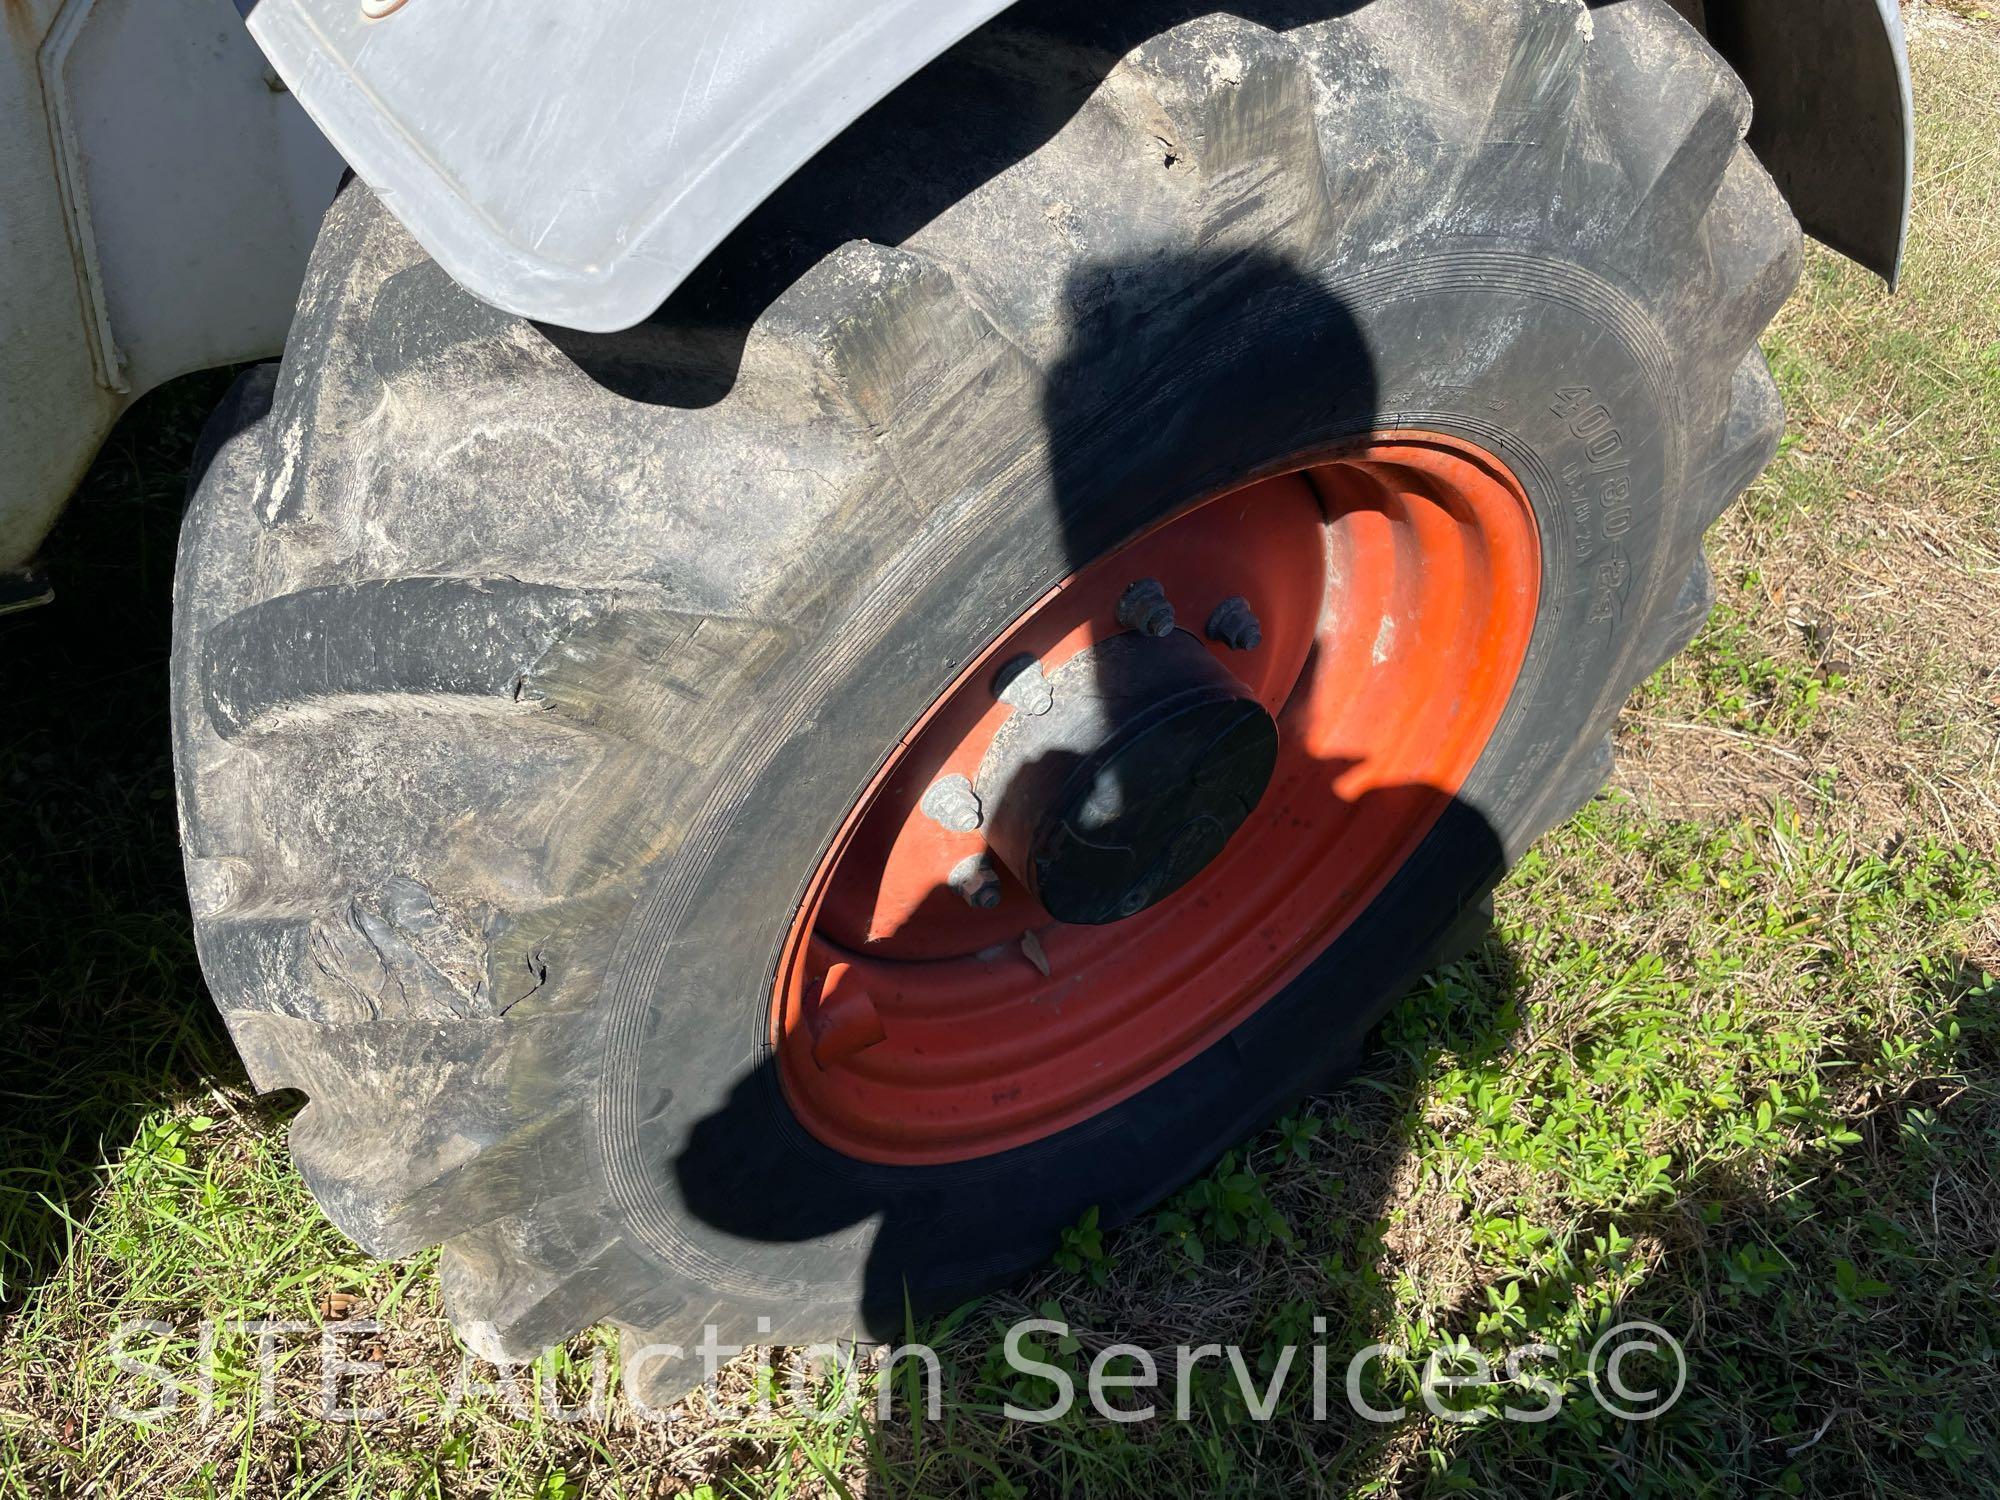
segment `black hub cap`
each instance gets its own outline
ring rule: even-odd
[[[1018,709],[996,735],[981,765],[976,785],[989,819],[989,845],[1059,922],[1097,925],[1135,915],[1182,886],[1214,858],[1259,802],[1274,769],[1279,737],[1274,720],[1198,639],[1176,630],[1161,639],[1123,633],[1073,657],[1048,679],[1053,696],[1042,714]]]

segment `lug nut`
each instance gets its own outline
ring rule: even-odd
[[[939,825],[952,832],[969,833],[979,829],[984,819],[980,799],[965,776],[953,774],[941,778],[926,791],[920,802],[920,810]]]
[[[1013,658],[1001,666],[994,678],[994,691],[997,699],[1028,715],[1038,717],[1049,712],[1053,704],[1053,689],[1036,657],[1024,654]]]
[[[1155,638],[1165,637],[1175,629],[1174,611],[1159,581],[1153,578],[1142,578],[1131,583],[1120,598],[1116,612],[1117,623]]]
[[[1260,623],[1243,596],[1237,595],[1224,600],[1216,606],[1205,627],[1209,638],[1234,650],[1255,650],[1261,642]]]
[[[972,908],[989,910],[998,905],[1002,896],[998,874],[986,855],[980,854],[967,857],[955,866],[948,877],[948,883]]]

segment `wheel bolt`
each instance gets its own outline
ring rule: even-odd
[[[1053,705],[1053,689],[1042,669],[1041,663],[1031,655],[1024,654],[1013,658],[1001,666],[994,678],[994,691],[997,699],[1030,716],[1040,716],[1047,713]]]
[[[926,791],[920,802],[920,810],[940,826],[952,832],[969,833],[979,829],[984,819],[980,799],[965,776],[953,774],[941,778]]]
[[[1224,600],[1216,606],[1205,627],[1209,638],[1234,650],[1255,650],[1261,642],[1260,623],[1243,596],[1237,595]]]
[[[1158,579],[1142,578],[1131,583],[1120,598],[1115,616],[1121,625],[1155,638],[1165,637],[1175,629],[1174,611]]]
[[[998,905],[1003,896],[997,872],[985,853],[967,857],[954,867],[948,877],[948,884],[974,909],[989,910]]]

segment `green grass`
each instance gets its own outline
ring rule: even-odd
[[[1571,1397],[1548,1424],[1418,1422],[1375,1430],[1345,1415],[1314,1423],[1302,1388],[1286,1419],[1253,1431],[1231,1382],[1217,1378],[1196,1408],[1206,1419],[1123,1436],[1090,1417],[1021,1437],[997,1420],[992,1332],[960,1335],[952,1441],[936,1443],[923,1471],[890,1474],[892,1493],[981,1492],[969,1453],[1014,1455],[1009,1482],[1028,1493],[1213,1493],[1225,1485],[1283,1494],[1307,1479],[1331,1493],[1549,1493],[1851,1492],[1855,1449],[1870,1451],[1890,1493],[1946,1484],[1998,1489],[1992,1181],[1995,985],[1963,960],[1963,941],[2000,899],[2000,869],[1960,848],[1914,843],[1886,856],[1822,838],[1787,814],[1763,827],[1649,823],[1617,799],[1599,803],[1524,860],[1504,896],[1496,939],[1481,956],[1438,973],[1392,1017],[1363,1079],[1265,1136],[1144,1224],[1105,1238],[1080,1274],[1058,1270],[1023,1295],[1091,1333],[1068,1359],[1077,1374],[1096,1344],[1123,1335],[1135,1305],[1151,1317],[1187,1298],[1204,1337],[1239,1340],[1270,1365],[1321,1316],[1337,1359],[1378,1340],[1418,1352],[1470,1346],[1500,1366],[1509,1350],[1543,1342],[1560,1351],[1541,1370]],[[1690,1391],[1665,1418],[1645,1425],[1608,1422],[1584,1396],[1583,1355],[1603,1327],[1630,1317],[1653,1320],[1689,1344]],[[1421,1409],[1414,1369],[1397,1369],[1370,1400]],[[1532,1404],[1516,1387],[1467,1410]],[[1937,1417],[1962,1421],[1965,1435],[1939,1447]],[[1653,909],[1634,913],[1632,891],[1653,890]],[[1788,1458],[1830,1416],[1821,1441]]]
[[[1837,706],[1848,679],[1839,666],[1767,644],[1762,621],[1744,600],[1762,581],[1761,573],[1752,568],[1741,573],[1729,595],[1719,601],[1705,629],[1658,687],[1679,689],[1671,698],[1693,708],[1699,720],[1755,735],[1790,737],[1822,724]],[[1648,691],[1638,701],[1647,705],[1663,695]]]
[[[1079,1222],[1033,1280],[924,1329],[946,1362],[942,1418],[913,1424],[911,1384],[892,1379],[892,1420],[753,1409],[794,1357],[756,1350],[726,1371],[723,1414],[692,1405],[651,1426],[614,1402],[602,1418],[562,1422],[549,1403],[581,1401],[609,1338],[581,1337],[515,1391],[457,1391],[467,1365],[441,1314],[430,1256],[371,1263],[318,1217],[283,1148],[287,1101],[253,1099],[199,982],[179,883],[162,671],[172,544],[188,445],[220,382],[207,376],[151,397],[117,433],[49,551],[59,604],[0,624],[15,689],[0,758],[11,858],[0,881],[8,956],[0,1068],[0,1495],[916,1495],[1504,1494],[1914,1496],[2000,1493],[2000,807],[2000,613],[1990,603],[2000,558],[2000,321],[2000,27],[1920,11],[1914,42],[1925,130],[1917,240],[1899,299],[1820,252],[1768,345],[1795,422],[1780,461],[1715,536],[1719,612],[1691,652],[1644,687],[1627,713],[1618,786],[1528,853],[1498,896],[1495,935],[1475,956],[1430,976],[1387,1021],[1356,1080],[1249,1142],[1168,1205],[1117,1231]],[[1198,1366],[1187,1421],[1010,1423],[1001,1403],[1040,1404],[1048,1390],[1001,1357],[1000,1328],[1036,1312],[1070,1325],[1042,1356],[1077,1371],[1107,1344],[1239,1343],[1259,1384],[1290,1345],[1328,1348],[1336,1396],[1322,1421],[1295,1379],[1270,1422],[1252,1422],[1227,1366]],[[1686,1345],[1688,1388],[1665,1417],[1637,1424],[1609,1418],[1589,1395],[1586,1354],[1604,1327],[1640,1317]],[[388,1368],[345,1389],[394,1413],[379,1425],[327,1424],[302,1415],[320,1377],[312,1335],[277,1341],[267,1402],[248,1319],[379,1322],[345,1351]],[[1459,1423],[1426,1412],[1417,1384],[1425,1355],[1493,1360],[1538,1342],[1562,1405],[1547,1423],[1495,1420],[1493,1407],[1537,1404],[1522,1387],[1451,1392]],[[154,1388],[111,1364],[112,1330],[133,1317],[169,1326],[128,1346],[181,1385],[181,1409],[149,1426],[113,1413]],[[1348,1356],[1374,1342],[1413,1352],[1369,1367],[1368,1398],[1412,1413],[1388,1425],[1362,1422],[1337,1395]],[[198,1323],[220,1318],[205,1421]]]

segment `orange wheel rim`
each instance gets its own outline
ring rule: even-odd
[[[774,981],[769,1034],[783,1091],[801,1124],[824,1143],[855,1158],[898,1165],[962,1161],[1026,1144],[1090,1117],[1158,1080],[1217,1041],[1322,954],[1414,852],[1470,774],[1511,696],[1536,618],[1541,554],[1532,508],[1516,478],[1491,455],[1457,438],[1392,431],[1190,507],[1053,586],[941,695],[896,746],[843,822],[796,912]],[[1099,926],[1056,922],[1027,877],[988,850],[994,827],[967,828],[924,798],[957,775],[975,788],[993,780],[997,736],[1026,699],[995,696],[1002,665],[1031,658],[1052,683],[1124,633],[1119,602],[1137,579],[1158,580],[1181,625],[1277,727],[1275,761],[1254,808],[1196,875],[1137,914]],[[1243,598],[1259,638],[1248,650],[1240,614],[1215,617],[1225,599]]]

